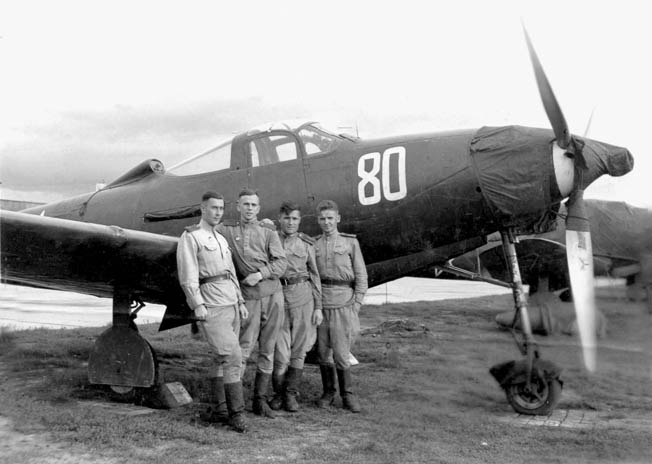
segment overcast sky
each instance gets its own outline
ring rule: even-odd
[[[647,140],[652,105],[650,51],[652,39],[645,2],[537,2],[537,7],[518,1],[466,2],[364,2],[342,1],[211,2],[65,1],[48,2],[6,1],[0,5],[0,176],[3,198],[45,201],[93,190],[96,183],[111,181],[144,159],[155,157],[168,166],[217,144],[225,136],[276,119],[309,118],[327,122],[331,126],[357,126],[362,137],[507,124],[550,127],[537,92],[521,28],[523,18],[573,133],[582,135],[594,109],[589,137],[629,148],[635,157],[635,171],[620,179],[603,179],[588,189],[587,197],[614,199],[652,207],[652,194],[648,184],[652,166]]]

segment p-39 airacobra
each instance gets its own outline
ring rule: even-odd
[[[205,190],[217,190],[233,201],[242,187],[255,187],[262,199],[261,217],[275,217],[279,203],[287,198],[299,202],[304,212],[303,231],[316,236],[318,228],[313,211],[318,200],[333,199],[340,205],[343,219],[339,229],[358,235],[367,264],[370,285],[376,285],[449,260],[485,243],[485,236],[499,230],[508,260],[516,309],[526,328],[524,338],[516,341],[523,357],[493,370],[515,410],[538,415],[553,410],[561,391],[558,367],[541,359],[528,327],[526,305],[514,244],[519,234],[544,232],[554,225],[559,204],[568,196],[567,243],[569,268],[587,369],[595,365],[591,242],[583,209],[582,191],[601,175],[621,176],[633,169],[633,159],[628,150],[570,134],[563,115],[526,33],[526,38],[539,89],[552,130],[517,126],[489,127],[368,140],[332,133],[313,122],[272,124],[245,132],[210,150],[166,170],[157,159],[149,159],[96,192],[18,212],[1,212],[2,279],[6,283],[79,292],[113,299],[113,324],[97,339],[89,360],[89,382],[109,385],[117,391],[152,387],[156,380],[156,357],[149,343],[139,335],[133,320],[144,301],[167,306],[160,331],[192,322],[177,279],[175,256],[178,235],[199,216],[198,200]]]

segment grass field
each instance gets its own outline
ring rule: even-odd
[[[499,420],[513,413],[502,392],[488,372],[490,366],[519,356],[509,333],[495,329],[494,315],[512,307],[511,295],[472,299],[365,306],[360,316],[365,335],[358,338],[353,351],[361,363],[354,368],[354,379],[364,412],[353,415],[338,407],[320,411],[311,404],[320,395],[321,385],[317,366],[307,366],[302,386],[301,411],[269,421],[247,413],[251,431],[241,435],[222,427],[203,423],[199,417],[208,393],[204,374],[211,361],[204,342],[191,338],[188,326],[158,334],[152,325],[140,328],[157,353],[164,382],[180,381],[195,400],[192,405],[140,415],[128,415],[95,406],[97,402],[108,403],[117,399],[108,389],[87,384],[86,364],[92,344],[102,329],[0,331],[0,418],[9,418],[22,437],[38,437],[39,446],[50,446],[35,461],[17,440],[0,447],[0,462],[73,462],[186,463],[219,462],[241,463],[264,462],[446,463],[597,462],[652,462],[650,430],[623,427],[584,429],[514,426]],[[540,338],[542,355],[563,367],[564,394],[559,408],[599,411],[611,417],[652,416],[651,372],[652,318],[641,305],[619,299],[602,297],[598,304],[609,320],[608,336],[600,342],[598,371],[594,374],[584,372],[576,339],[564,335]],[[249,407],[254,365],[250,365],[244,380]],[[382,330],[386,322],[399,319],[404,321]]]

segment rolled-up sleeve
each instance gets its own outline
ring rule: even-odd
[[[205,303],[200,291],[199,280],[199,272],[197,254],[197,246],[195,241],[188,233],[184,232],[180,238],[178,243],[176,256],[177,260],[177,267],[180,285],[185,295],[188,305],[192,310]]]
[[[352,261],[355,278],[355,286],[354,290],[355,294],[355,301],[361,305],[362,304],[366,293],[368,289],[368,278],[365,263],[361,251],[359,243],[356,238],[352,243],[353,250],[352,257]]]

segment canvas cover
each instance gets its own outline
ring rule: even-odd
[[[470,151],[484,197],[499,221],[505,226],[516,226],[535,223],[539,220],[547,219],[551,202],[560,200],[554,176],[554,169],[551,156],[552,144],[555,138],[551,130],[514,126],[484,127],[478,130],[471,142]],[[537,230],[531,229],[530,232],[542,232],[549,229],[549,221],[545,220],[545,226]],[[539,205],[539,209],[535,214],[529,213],[534,205]],[[554,192],[551,196],[551,186]]]

